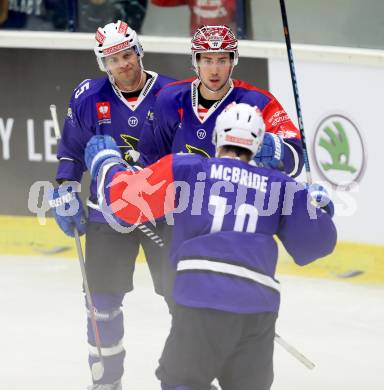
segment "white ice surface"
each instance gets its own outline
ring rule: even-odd
[[[90,381],[87,360],[87,350],[80,269],[77,262],[50,258],[0,256],[0,390],[28,390],[85,390]],[[275,380],[272,390],[384,390],[384,287],[363,286],[348,283],[285,276],[280,278],[282,285],[282,303],[277,330],[281,336],[316,363],[315,370],[308,370],[278,345],[275,346]],[[137,264],[135,276],[135,291],[127,296],[124,303],[125,325],[126,334],[124,343],[127,353],[123,383],[124,390],[159,390],[160,386],[153,373],[169,329],[170,319],[162,299],[154,295],[148,270],[144,264]]]

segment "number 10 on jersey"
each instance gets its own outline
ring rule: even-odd
[[[258,219],[258,211],[256,207],[245,203],[239,206],[236,211],[232,211],[232,206],[227,205],[227,199],[224,197],[216,195],[210,195],[209,202],[210,210],[212,210],[211,207],[214,207],[214,212],[210,211],[212,216],[213,214],[213,218],[210,232],[212,233],[221,231],[223,226],[225,216],[228,215],[228,218],[233,218],[233,230],[239,232],[255,233]],[[245,227],[245,223],[247,216],[248,220]]]

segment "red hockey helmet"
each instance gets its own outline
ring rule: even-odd
[[[192,63],[197,71],[197,62],[196,55],[205,52],[226,52],[233,53],[234,65],[236,65],[238,61],[238,41],[231,29],[227,26],[223,25],[215,25],[211,26],[203,26],[197,29],[193,36],[191,43],[192,57]]]

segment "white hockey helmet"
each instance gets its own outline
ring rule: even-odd
[[[233,66],[237,65],[238,61],[238,41],[231,29],[227,26],[223,25],[208,25],[197,28],[191,40],[192,62],[195,71],[198,72],[197,65],[197,55],[201,53],[213,53],[228,52],[233,54]]]
[[[265,124],[260,111],[256,106],[253,107],[245,103],[234,103],[231,104],[217,117],[215,127],[213,133],[213,137],[212,141],[216,148],[216,153],[223,146],[227,146],[231,145],[246,149],[252,153],[252,157],[256,155],[263,141],[265,130]]]
[[[115,23],[109,23],[104,26],[97,29],[95,37],[97,43],[94,49],[99,66],[102,71],[107,71],[103,59],[108,56],[130,48],[133,48],[140,60],[144,55],[142,47],[138,39],[137,33],[129,27],[127,23],[119,20]]]

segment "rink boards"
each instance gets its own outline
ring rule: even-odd
[[[303,268],[297,267],[285,252],[281,251],[279,272],[365,282],[384,283],[384,237],[382,233],[384,184],[382,180],[382,147],[381,142],[383,127],[381,117],[381,92],[384,88],[384,51],[298,45],[293,46],[311,171],[314,181],[323,183],[329,190],[336,207],[335,223],[338,229],[339,241],[336,251],[328,258]],[[57,164],[55,156],[57,147],[48,105],[57,104],[59,121],[63,123],[69,98],[74,87],[85,78],[100,77],[92,51],[92,34],[60,34],[28,33],[28,41],[22,34],[2,31],[0,35],[0,80],[4,93],[0,94],[0,170],[1,184],[0,221],[0,254],[45,255],[49,260],[53,256],[75,257],[73,241],[62,234],[50,218],[45,226],[40,226],[28,206],[28,197],[31,186],[38,181],[47,180],[53,183]],[[241,41],[240,46],[240,61],[234,76],[271,91],[282,104],[292,119],[296,122],[296,114],[284,44],[267,42]],[[142,37],[145,54],[144,62],[146,67],[180,79],[192,76],[188,40],[183,38]],[[305,173],[299,179],[306,181]]]
[[[301,276],[345,280],[356,282],[380,284],[384,283],[384,246],[379,245],[361,244],[350,242],[340,241],[333,254],[308,266],[302,267],[297,266],[281,245],[278,267],[278,273]],[[61,232],[52,218],[46,218],[46,225],[40,225],[35,217],[15,216],[0,216],[0,254],[36,256],[43,256],[48,260],[56,258],[69,258],[76,260],[76,252],[74,240],[66,236]],[[145,261],[142,250],[139,252],[138,261]]]

